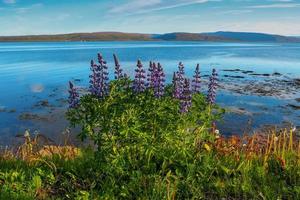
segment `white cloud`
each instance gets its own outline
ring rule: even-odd
[[[276,4],[269,4],[263,5],[249,6],[249,8],[263,8],[261,9],[266,8],[295,8],[300,7],[300,4],[298,3],[280,3]]]
[[[16,2],[16,0],[4,0],[2,1],[6,4],[15,4]]]
[[[237,15],[242,14],[251,13],[254,11],[252,10],[248,10],[250,9],[246,10],[230,10],[219,13],[222,14]]]
[[[174,8],[186,6],[196,4],[200,4],[205,3],[211,1],[222,1],[220,0],[135,0],[128,3],[114,7],[109,11],[109,13],[114,14],[131,14],[146,13],[154,11],[164,10]]]

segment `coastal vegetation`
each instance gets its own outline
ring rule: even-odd
[[[44,143],[42,135],[33,135],[28,132],[24,133],[24,144],[15,150],[3,149],[0,158],[0,199],[222,199],[300,199],[300,144],[293,129],[275,130],[269,133],[224,137],[216,125],[216,121],[221,120],[225,111],[215,103],[218,84],[218,72],[213,68],[209,81],[208,92],[203,95],[202,90],[200,66],[196,66],[194,74],[190,79],[186,76],[183,63],[179,63],[177,72],[174,72],[172,84],[166,84],[163,66],[159,63],[150,61],[148,71],[141,61],[137,61],[134,78],[130,78],[122,69],[118,58],[114,54],[115,68],[115,80],[109,80],[107,64],[102,55],[98,53],[97,62],[91,60],[90,86],[81,94],[73,83],[69,82],[69,108],[66,115],[72,127],[81,128],[79,138],[90,144],[77,147],[66,144],[61,147]]]

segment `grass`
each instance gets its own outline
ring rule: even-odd
[[[38,147],[36,139],[25,138],[25,142],[16,152],[8,151],[3,152],[0,159],[0,199],[218,199],[222,198],[229,199],[300,199],[300,146],[297,142],[292,131],[285,130],[279,133],[274,132],[267,136],[257,134],[250,136],[224,138],[214,134],[214,140],[207,140],[205,136],[194,138],[194,143],[189,143],[187,138],[179,138],[172,144],[158,147],[154,143],[152,149],[143,150],[134,143],[131,147],[116,149],[111,149],[109,163],[105,163],[102,156],[91,148],[78,148],[70,146],[48,146]],[[172,146],[180,140],[177,146]]]

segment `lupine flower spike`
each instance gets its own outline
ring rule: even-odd
[[[192,82],[192,89],[193,93],[199,93],[200,91],[201,85],[199,84],[201,84],[200,69],[199,64],[197,64],[196,69],[194,73],[194,74]]]
[[[120,66],[119,61],[116,55],[114,54],[113,54],[115,66],[115,70],[114,75],[115,73],[115,79],[117,79],[117,80],[123,77],[122,70]]]
[[[182,62],[179,62],[178,69],[180,71],[178,71],[183,77],[185,75],[184,66]]]
[[[180,83],[178,77],[177,78],[177,74],[178,73],[174,72],[173,77],[173,82],[172,80],[173,86],[173,97],[177,99],[180,99],[181,95],[181,91],[182,91],[180,87]]]
[[[143,66],[140,60],[138,60],[137,63],[137,67],[135,71],[135,77],[134,81],[133,86],[134,91],[138,93],[143,92],[145,89],[145,77],[146,79],[145,73],[145,69],[144,71]]]
[[[188,111],[192,104],[192,96],[190,88],[190,81],[187,79],[185,79],[184,82],[182,94],[180,100],[180,111],[181,113],[185,113],[188,112]]]
[[[212,74],[209,79],[210,80],[208,88],[209,88],[207,98],[208,103],[210,104],[214,104],[216,100],[216,90],[218,85],[217,80],[218,82],[218,75],[215,69],[213,69],[212,72]]]
[[[69,91],[69,97],[68,101],[69,105],[69,108],[76,108],[78,106],[79,102],[79,95],[76,88],[74,86],[72,82],[70,80],[69,82],[69,88],[68,93]]]
[[[165,75],[162,67],[159,62],[156,69],[155,65],[152,67],[154,67],[154,71],[153,82],[152,82],[154,89],[154,93],[155,97],[159,98],[163,96],[164,95],[165,79]]]
[[[90,68],[92,73],[91,74],[89,77],[90,77],[90,82],[89,80],[90,86],[89,88],[92,95],[97,95],[98,91],[97,93],[98,84],[99,76],[99,71],[98,66],[93,62],[95,61],[91,60],[91,66]]]
[[[99,66],[98,64],[99,75],[98,85],[97,92],[98,92],[97,95],[99,98],[103,98],[104,96],[108,94],[108,88],[109,90],[108,82],[109,78],[108,77],[108,68],[106,64],[106,62],[103,58],[103,57],[99,52],[98,57]]]
[[[147,87],[149,88],[153,88],[154,72],[154,71],[156,68],[156,66],[154,62],[153,64],[151,60],[149,63],[149,66],[147,76]]]

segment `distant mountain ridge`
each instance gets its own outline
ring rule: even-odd
[[[222,42],[291,42],[295,42],[300,43],[300,37],[294,37],[278,35],[261,33],[241,32],[230,32],[218,31],[220,32],[202,33],[198,33],[178,32],[162,34],[146,34],[134,33],[112,32],[105,32],[83,33],[55,34],[57,35],[38,35],[16,36],[0,36],[0,42],[10,42],[43,41],[47,42],[56,41],[199,41]]]
[[[295,37],[284,36],[272,34],[259,33],[245,32],[230,32],[218,31],[220,32],[208,33],[203,33],[212,36],[221,37],[229,39],[233,39],[233,38],[240,41],[255,42],[299,42],[299,38]]]

